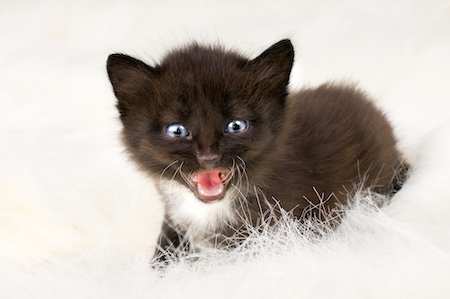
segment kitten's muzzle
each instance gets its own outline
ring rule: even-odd
[[[207,169],[211,169],[216,168],[219,164],[221,160],[221,156],[217,154],[203,154],[197,156],[197,159],[201,167]]]

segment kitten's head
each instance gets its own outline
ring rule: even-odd
[[[242,171],[246,164],[247,172],[256,171],[273,149],[282,123],[289,76],[293,61],[293,49],[289,40],[282,40],[269,48],[252,61],[240,55],[217,47],[203,47],[196,44],[169,53],[160,64],[152,67],[134,58],[120,54],[113,54],[108,59],[107,65],[108,73],[118,101],[117,105],[123,125],[123,138],[129,152],[142,169],[153,175],[170,180],[174,179],[190,187],[199,199],[208,202],[221,199],[231,184],[238,179],[238,172],[242,177]]]

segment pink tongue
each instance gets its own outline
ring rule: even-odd
[[[212,189],[216,187],[220,184],[222,183],[218,172],[205,172],[207,173],[202,173],[198,175],[198,184],[202,185],[204,188],[208,189]]]
[[[218,199],[222,195],[224,187],[221,180],[219,172],[208,172],[204,173],[198,174],[198,180],[197,185],[199,194],[206,200],[212,201]]]

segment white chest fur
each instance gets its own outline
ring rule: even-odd
[[[172,224],[185,232],[185,237],[197,247],[212,247],[211,240],[225,228],[236,225],[240,218],[235,208],[236,193],[231,187],[222,199],[211,202],[204,202],[197,198],[191,189],[180,183],[175,181],[165,180],[161,180],[159,188],[164,198],[166,205],[166,217],[168,217]]]

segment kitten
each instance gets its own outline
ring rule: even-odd
[[[299,219],[308,206],[321,203],[323,209],[332,210],[338,202],[344,203],[361,181],[377,192],[386,194],[392,191],[392,181],[396,171],[401,165],[392,129],[385,117],[361,92],[349,85],[329,84],[288,94],[287,89],[295,52],[289,40],[282,40],[251,60],[237,53],[217,47],[206,47],[195,44],[170,52],[160,64],[152,67],[139,60],[120,54],[110,54],[107,64],[108,74],[118,101],[117,105],[123,125],[123,140],[131,156],[141,169],[159,181],[159,190],[165,201],[166,214],[159,249],[163,251],[176,251],[178,246],[188,244],[195,250],[219,246],[241,226],[243,218],[250,219],[255,226],[263,212],[270,206],[269,200],[274,197],[283,209],[290,211]]]

